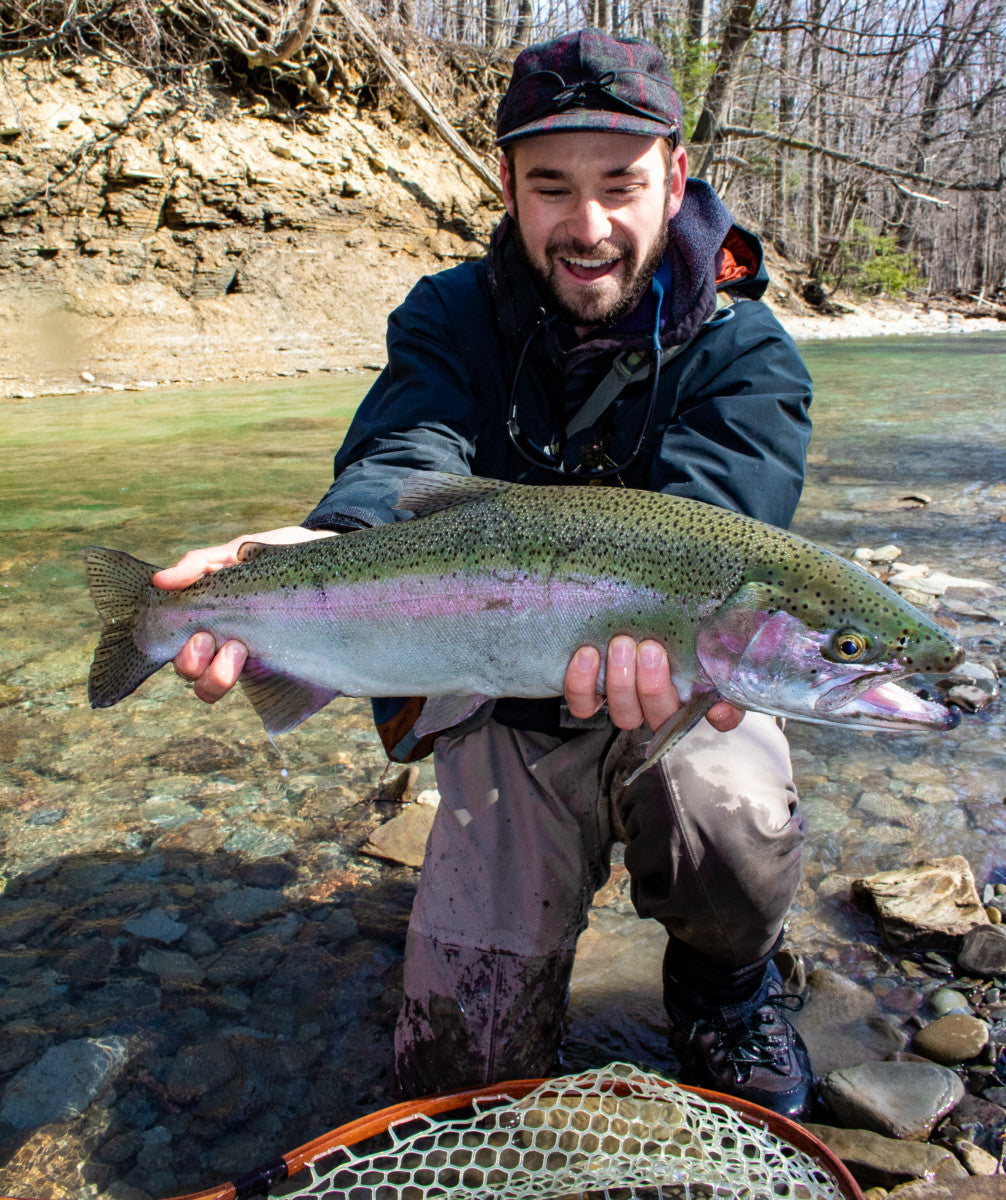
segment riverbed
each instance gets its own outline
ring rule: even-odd
[[[290,774],[241,697],[207,710],[168,669],[115,709],[93,713],[86,704],[86,676],[99,625],[83,583],[79,547],[108,544],[163,565],[188,548],[298,521],[325,488],[333,451],[372,373],[214,387],[5,401],[0,699],[0,833],[5,843],[0,921],[0,1137],[8,1167],[0,1170],[0,1193],[144,1200],[207,1187],[390,1101],[390,1033],[398,1001],[401,952],[416,872],[359,853],[370,832],[398,810],[382,788],[389,775],[365,702],[341,700],[281,741]],[[930,610],[985,662],[1005,654],[1006,337],[976,334],[802,346],[818,387],[809,477],[794,529],[841,552],[894,543],[903,560],[991,585],[934,598]],[[789,723],[794,766],[810,831],[806,878],[787,933],[792,948],[861,980],[876,968],[877,934],[848,901],[852,878],[924,858],[963,853],[981,884],[1006,871],[1003,718],[996,705],[945,736],[862,733]],[[660,929],[634,919],[618,862],[584,936],[573,987],[565,1060],[570,1068],[621,1058],[661,1067],[666,1037],[659,996]],[[45,1058],[61,1085],[46,1092],[36,1066]],[[436,786],[425,763],[416,790]]]

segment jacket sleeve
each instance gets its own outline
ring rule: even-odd
[[[439,289],[429,278],[420,280],[401,306],[390,315],[387,336],[388,364],[358,408],[345,439],[334,460],[334,484],[303,523],[307,528],[343,530],[381,525],[410,515],[393,507],[406,478],[419,469],[469,474],[480,421],[477,390],[466,376],[465,358],[457,342]]]
[[[794,343],[767,307],[759,302],[741,300],[706,331],[679,371],[675,414],[664,430],[652,464],[651,488],[738,511],[780,527],[789,527],[802,491],[811,426],[808,412],[813,385]]]

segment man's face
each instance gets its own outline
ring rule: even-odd
[[[558,313],[581,331],[616,320],[632,311],[644,293],[665,249],[668,222],[679,210],[685,189],[686,157],[682,147],[674,150],[669,167],[659,140],[626,134],[592,131],[571,131],[529,137],[514,144],[512,172],[504,155],[501,161],[501,179],[507,211],[515,219],[519,245],[525,259]]]

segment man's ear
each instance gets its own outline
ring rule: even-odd
[[[670,173],[670,187],[668,188],[667,215],[668,220],[674,217],[680,209],[684,197],[687,178],[687,158],[684,146],[677,146],[673,152],[667,169]]]
[[[514,181],[510,172],[508,160],[506,153],[501,153],[499,165],[500,179],[504,202],[507,212],[512,218],[515,214]]]

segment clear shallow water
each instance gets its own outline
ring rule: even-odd
[[[7,408],[0,520],[0,825],[5,892],[0,901],[0,1142],[0,1193],[141,1200],[206,1187],[389,1101],[388,1065],[402,944],[415,875],[357,854],[370,829],[395,809],[375,798],[385,764],[364,703],[340,701],[282,741],[291,769],[287,780],[251,709],[239,700],[208,711],[166,670],[120,706],[94,714],[86,705],[85,680],[98,628],[77,553],[82,544],[108,544],[166,564],[184,549],[299,520],[327,484],[331,452],[369,378],[363,376],[183,392],[123,393],[14,402]],[[906,560],[1006,586],[1006,337],[809,344],[803,350],[818,383],[810,477],[795,529],[838,550],[896,542]],[[846,901],[849,878],[917,859],[962,852],[980,879],[1006,861],[1006,762],[1001,711],[936,738],[788,726],[810,831],[807,876],[789,931],[795,947],[856,974],[876,937]],[[574,985],[567,1055],[570,1066],[622,1057],[660,1066],[665,1038],[658,991],[659,930],[632,918],[618,870],[583,939]],[[1003,654],[1003,599],[975,600],[990,616],[938,610],[975,654]],[[64,1082],[60,1096],[48,1098],[40,1075],[18,1090],[19,1074],[46,1055]],[[79,1117],[61,1110],[68,1064],[80,1044]],[[933,499],[909,509],[898,498],[921,491]]]

